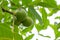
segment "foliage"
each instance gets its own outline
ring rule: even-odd
[[[32,0],[9,0],[7,1],[7,0],[0,0],[0,40],[29,40],[32,39],[34,37],[34,34],[32,34],[27,37],[24,39],[22,35],[26,35],[27,32],[31,32],[32,29],[33,29],[33,28],[35,26],[38,31],[38,32],[40,31],[47,28],[49,24],[50,27],[53,28],[54,31],[55,33],[56,38],[55,39],[56,40],[57,38],[60,37],[60,34],[59,34],[60,32],[58,30],[60,28],[60,23],[57,23],[57,24],[51,24],[49,23],[49,19],[47,19],[47,17],[51,16],[56,13],[56,12],[60,10],[60,5],[57,5],[56,1],[55,0],[34,0],[33,2]],[[21,19],[21,17],[25,19],[25,15],[23,11],[21,11],[21,8],[25,10],[26,14],[28,17],[31,17],[31,18],[33,20],[34,23],[31,26],[28,26],[27,27],[23,25],[22,23],[20,23],[23,19]],[[21,15],[20,14],[17,14],[17,16],[19,21],[16,21],[14,20],[15,17],[14,16],[15,14],[14,13],[16,13],[17,10],[21,12]],[[28,22],[31,22],[29,20],[28,21],[26,20],[22,22],[25,22],[24,24],[26,23],[26,25],[28,25]],[[48,8],[48,10],[51,12],[49,14],[46,12],[45,8]],[[60,20],[60,16],[57,16],[55,19],[59,19]],[[48,38],[51,38],[49,36],[45,36],[41,34],[43,37],[48,37]],[[36,24],[36,20],[38,20],[39,22],[38,24]],[[39,5],[39,9],[35,9],[36,6],[38,8]],[[40,14],[36,10],[38,10],[40,12]],[[18,25],[15,25],[15,24],[18,24]],[[27,11],[26,9],[28,9]],[[40,15],[40,14],[42,14]],[[41,16],[41,15],[43,15]],[[23,27],[21,28],[21,27]],[[24,28],[26,28],[24,29]],[[20,10],[19,10],[20,9]],[[23,14],[22,13],[23,13]],[[19,19],[20,18],[20,19]],[[21,19],[21,20],[20,19]],[[26,22],[27,22],[27,23]],[[31,23],[30,23],[31,24]]]

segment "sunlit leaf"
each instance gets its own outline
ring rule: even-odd
[[[38,23],[39,24],[35,24],[35,26],[38,31],[38,32],[44,28]]]
[[[25,35],[26,33],[31,31],[33,27],[34,26],[29,26],[31,27],[25,28],[25,29],[21,31],[21,34]]]
[[[29,8],[28,11],[28,16],[31,17],[35,22],[36,18],[34,14],[35,13],[31,11],[33,10]]]
[[[12,15],[6,12],[4,12],[4,22],[11,22],[11,21],[12,17],[11,19]]]
[[[57,5],[55,0],[43,0],[43,2],[44,2],[51,6],[52,7],[55,7],[56,9]],[[53,5],[51,5],[51,4],[52,4]]]
[[[57,6],[60,11],[60,5]]]
[[[58,9],[50,9],[50,14],[49,12],[48,16],[52,16],[53,14],[57,13]]]
[[[50,25],[53,29],[55,34],[55,38],[56,40],[59,36],[60,38],[60,33],[59,35],[60,31],[59,33],[58,28],[56,25]]]
[[[41,17],[36,11],[33,7],[29,7],[29,9],[32,14],[33,15],[35,16],[32,16],[37,18],[35,19],[38,19],[40,24],[43,25],[43,23]]]
[[[58,16],[54,19],[60,19],[60,16]]]
[[[11,2],[15,4],[17,6],[21,5],[19,3],[20,0],[12,0]]]
[[[24,5],[28,5],[26,6],[31,5],[29,4],[33,1],[31,0],[29,0],[25,1],[27,0],[22,0],[22,4]]]
[[[44,37],[51,38],[50,36],[44,36],[43,34],[39,34],[39,35]]]
[[[18,26],[14,26],[14,32],[17,33],[18,33]]]
[[[8,7],[14,10],[15,8],[15,10],[20,7],[19,1],[21,0],[11,0],[13,1],[10,0],[11,7]]]
[[[3,0],[1,6],[2,7],[6,9],[10,9],[8,7],[8,1],[7,0]]]
[[[4,37],[2,38],[5,39],[3,38],[9,39],[7,38],[12,39],[13,39],[13,34],[11,30],[10,25],[7,23],[0,23],[0,38]]]
[[[53,8],[53,7],[46,3],[42,2],[36,2],[38,3],[34,2],[30,5],[42,6],[43,7]]]
[[[31,3],[32,7],[33,5],[36,6],[40,6],[50,8],[57,8],[57,4],[56,4],[55,0],[50,1],[48,0],[42,0],[44,1],[39,0],[37,1],[33,1],[35,2]],[[52,6],[51,4],[52,1]]]
[[[30,35],[29,36],[24,39],[26,40],[31,40],[33,38],[34,34]]]
[[[1,3],[2,0],[0,0]]]
[[[2,11],[0,7],[0,22],[1,20],[2,19],[4,15],[3,16]]]
[[[42,15],[43,24],[44,26],[42,27],[46,28],[49,24],[49,20],[47,18],[47,14],[44,8],[40,8],[40,11]]]
[[[17,33],[14,33],[14,40],[23,40],[22,36]]]

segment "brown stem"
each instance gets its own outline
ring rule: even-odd
[[[5,9],[2,7],[1,7],[3,12],[7,12],[13,15],[14,15],[14,13],[10,11]]]

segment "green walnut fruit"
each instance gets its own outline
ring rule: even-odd
[[[27,27],[32,25],[33,24],[33,20],[29,17],[26,17],[24,21],[21,23],[25,26],[27,26]]]
[[[17,19],[17,21],[23,22],[22,21],[26,18],[27,14],[26,16],[26,11],[25,10],[21,8],[21,9],[17,11],[15,15]]]

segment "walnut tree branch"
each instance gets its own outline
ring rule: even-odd
[[[13,15],[14,15],[14,13],[10,11],[5,9],[2,7],[1,7],[3,12],[7,12]]]

